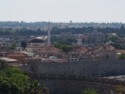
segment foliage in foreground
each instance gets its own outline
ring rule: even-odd
[[[36,81],[29,80],[31,79],[24,73],[20,70],[16,68],[8,67],[10,68],[7,68],[3,70],[0,71],[0,94],[44,94],[42,93],[46,94],[48,93],[46,88],[42,85],[40,84]]]
[[[82,90],[84,91],[80,94],[98,94],[97,91],[98,90],[92,89],[85,89],[87,90]]]
[[[116,92],[120,94],[123,92],[125,91],[125,87],[122,85],[117,85],[116,88]],[[123,94],[124,94],[125,93],[123,93]]]

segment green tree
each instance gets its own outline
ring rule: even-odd
[[[122,94],[125,90],[125,87],[122,85],[117,85],[116,87],[116,91],[118,94]]]
[[[61,48],[63,52],[68,52],[72,50],[73,49],[72,46],[68,45],[61,45],[61,47],[59,48]]]
[[[10,93],[11,94],[13,92],[11,91],[15,91],[13,89],[17,88],[15,89],[19,91],[18,92],[14,94],[19,94],[17,93],[23,92],[24,88],[28,86],[29,84],[29,78],[26,74],[25,76],[24,73],[18,69],[17,68],[13,68],[9,67],[10,68],[7,68],[1,71],[0,74],[0,80],[2,84],[1,85],[1,90],[0,91],[3,92],[1,91],[5,89],[2,88],[6,86],[8,90],[7,92],[4,94],[10,94],[9,93],[6,93],[8,92],[9,90],[10,92]]]
[[[83,90],[81,94],[98,94],[97,91],[98,90],[92,89],[85,89],[87,90]]]
[[[108,39],[108,41],[114,42],[118,39],[117,36],[109,36]]]
[[[45,93],[43,94],[48,94],[47,90],[48,91],[44,86],[45,85],[42,85],[36,81],[32,81],[24,72],[16,68],[10,67],[5,69],[1,71],[0,72],[0,94],[41,94]]]
[[[125,55],[119,55],[118,58],[121,59],[125,59]]]
[[[67,53],[68,52],[72,51],[73,49],[74,48],[70,45],[64,44],[58,43],[60,44],[56,44],[55,47],[56,47],[62,50],[62,51]]]
[[[48,89],[42,84],[41,86],[37,81],[33,81],[32,84],[30,84],[29,88],[26,89],[25,94],[29,93],[30,94],[49,94],[48,91]]]
[[[17,47],[16,43],[12,43],[10,46],[10,49],[15,49]]]
[[[21,46],[24,50],[27,46],[27,43],[24,41],[21,42]]]
[[[8,67],[7,63],[3,61],[0,61],[0,70],[2,70]]]

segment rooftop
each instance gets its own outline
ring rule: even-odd
[[[118,76],[114,76],[104,77],[105,78],[114,80],[113,79],[115,80],[124,81],[125,81],[125,75],[122,75]]]
[[[0,57],[0,61],[11,62],[16,62],[17,60],[16,59],[12,59],[5,57]]]

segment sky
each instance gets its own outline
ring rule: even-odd
[[[74,22],[124,22],[125,24],[125,0],[0,0],[0,21],[25,21],[30,22],[43,21],[62,22],[68,22],[72,20]]]

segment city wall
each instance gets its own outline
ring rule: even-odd
[[[50,93],[51,94],[81,94],[82,91],[89,88],[92,89],[93,89],[97,90],[98,94],[118,94],[116,90],[117,88],[117,86],[125,86],[125,84],[124,83],[120,81],[112,80],[104,78],[88,77],[78,76],[72,75],[66,76],[68,75],[52,75],[40,74],[42,75],[34,74],[30,74],[30,75],[33,79],[37,79],[40,83],[44,83],[47,87]],[[121,94],[125,94],[124,90]]]
[[[30,63],[31,69],[31,71],[39,74],[57,74],[55,75],[59,74],[70,75],[75,75],[90,76],[106,76],[121,75],[125,75],[125,60],[105,60],[101,61],[84,61],[80,62],[64,63],[46,63],[37,61]]]
[[[45,83],[45,84],[49,90],[50,94],[81,94],[82,90],[86,89],[87,88],[92,88],[98,90],[99,94],[117,94],[115,90],[117,85],[124,85],[124,82],[119,82],[114,80],[110,80],[99,78],[95,78],[98,77],[106,76],[121,75],[125,75],[125,60],[104,60],[102,61],[84,61],[80,62],[62,63],[48,63],[37,61],[33,61],[27,66],[23,66],[23,69],[27,69],[31,74],[31,77],[38,80],[41,82]],[[123,93],[124,94],[125,94],[125,92]]]

